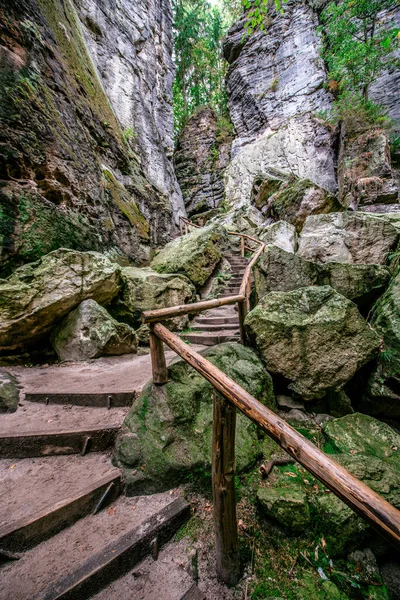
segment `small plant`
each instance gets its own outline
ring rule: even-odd
[[[279,78],[277,77],[275,77],[272,82],[269,89],[271,90],[269,91],[276,92],[278,90],[279,84]]]
[[[123,137],[126,142],[128,142],[137,138],[138,136],[138,134],[133,127],[127,127],[123,132]]]

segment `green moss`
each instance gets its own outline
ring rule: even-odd
[[[114,202],[125,216],[128,218],[131,224],[135,228],[142,239],[148,241],[150,227],[148,223],[135,202],[130,196],[126,189],[115,177],[109,169],[103,168],[103,173],[106,183],[106,188],[109,192]]]

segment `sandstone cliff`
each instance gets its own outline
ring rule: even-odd
[[[150,245],[159,245],[168,241],[173,211],[179,210],[180,197],[170,161],[172,116],[170,104],[172,77],[171,54],[171,18],[168,0],[158,3],[147,0],[137,6],[97,2],[79,3],[79,15],[71,0],[22,0],[18,3],[1,0],[0,19],[3,25],[0,35],[0,142],[1,168],[0,172],[1,244],[0,271],[6,275],[17,265],[33,260],[61,246],[83,250],[98,249],[142,265],[148,260]],[[120,94],[123,85],[126,93]]]

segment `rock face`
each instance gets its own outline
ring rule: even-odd
[[[169,106],[172,74],[170,67],[158,75],[162,57],[157,54],[169,54],[171,41],[167,39],[168,9],[163,17],[150,0],[137,4],[128,3],[107,9],[103,3],[77,3],[87,27],[91,26],[100,45],[92,44],[89,51],[78,15],[72,1],[24,0],[18,3],[4,0],[0,14],[3,26],[0,36],[0,119],[1,189],[0,274],[6,277],[16,266],[32,261],[61,246],[81,250],[111,250],[129,259],[136,265],[148,261],[150,244],[161,244],[168,238],[172,220],[172,206],[169,194],[176,198],[176,182],[171,181],[162,188],[158,177],[150,178],[150,164],[161,173],[169,159],[165,156],[168,134],[158,138],[162,122],[167,129],[172,127],[172,113]],[[148,62],[140,77],[156,78],[165,100],[154,100],[159,97],[151,85],[143,104],[145,115],[128,123],[131,130],[125,129],[130,118],[113,100],[111,89],[118,78],[121,86],[121,71],[117,69],[117,41],[127,50],[129,31],[131,52],[125,61],[130,64],[130,78],[125,71],[122,83],[126,90],[143,88],[135,77],[137,62],[132,60],[145,44]],[[105,42],[107,33],[102,22],[97,26],[91,12],[106,18],[112,14],[114,26],[109,28],[109,35],[114,37],[114,45],[108,40],[110,53],[101,59],[100,39]],[[152,160],[142,160],[148,171],[140,165],[140,154],[146,152],[133,143],[135,131],[150,141]],[[149,5],[147,28],[142,17],[133,25],[135,10],[146,12],[142,4]],[[108,61],[108,81],[100,72],[103,59]],[[157,13],[165,28],[157,29]],[[142,226],[151,219],[152,228]],[[106,93],[110,93],[112,107]],[[100,70],[94,67],[93,58]]]
[[[60,361],[81,361],[96,358],[105,355],[119,355],[137,352],[137,340],[134,330],[124,323],[119,323],[109,315],[106,309],[93,300],[89,299],[81,303],[78,308],[71,312],[52,333],[51,340]]]
[[[338,174],[339,186],[339,200],[343,206],[356,209],[360,206],[375,204],[389,204],[398,202],[399,184],[393,178],[390,155],[388,134],[383,130],[370,129],[366,131],[352,131],[350,127],[342,126],[342,137],[340,149]]]
[[[379,294],[383,292],[390,279],[390,273],[387,267],[380,265],[360,265],[331,262],[320,264],[305,260],[299,256],[275,246],[269,245],[256,264],[254,270],[255,283],[258,298],[262,298],[272,291],[286,292],[300,288],[316,285],[329,285],[345,297],[361,305],[370,304]]]
[[[212,273],[222,256],[221,250],[224,244],[226,236],[225,231],[220,227],[216,225],[211,225],[201,229],[197,229],[167,244],[157,255],[152,261],[151,266],[154,270],[160,273],[181,273],[187,276],[196,287],[200,287],[205,283]]]
[[[285,221],[280,221],[268,226],[258,228],[256,234],[259,240],[260,240],[266,244],[270,244],[287,252],[294,253],[297,248],[297,235],[294,226]]]
[[[260,302],[248,315],[245,322],[246,327],[269,371],[282,375],[291,382],[289,388],[306,400],[311,400],[321,398],[331,391],[340,389],[365,364],[377,354],[379,340],[358,312],[357,306],[328,286],[303,288],[290,292],[272,292],[265,296]]]
[[[224,183],[223,176],[230,159],[230,148],[232,141],[232,135],[223,131],[215,113],[212,108],[204,107],[191,116],[178,138],[174,159],[176,174],[182,191],[184,202],[188,215],[192,216],[218,207],[224,198]]]
[[[388,220],[376,218],[372,215],[349,212],[311,216],[307,218],[299,239],[298,254],[303,258],[323,263],[330,262],[338,262],[360,264],[385,264],[389,252],[395,247],[399,238],[395,227]]]
[[[245,19],[234,25],[228,34],[224,47],[224,55],[231,64],[227,76],[228,102],[231,118],[238,136],[233,145],[233,160],[226,172],[226,195],[228,202],[237,205],[250,203],[251,191],[255,181],[266,178],[277,169],[285,173],[307,179],[331,192],[335,192],[336,188],[332,131],[313,115],[320,110],[330,110],[332,99],[324,87],[326,75],[323,61],[320,56],[320,41],[316,33],[319,17],[307,1],[288,1],[282,14],[269,13],[266,33],[256,32],[249,36],[245,36]]]
[[[172,60],[173,45],[172,10],[170,0],[141,0],[133,2],[125,0],[116,4],[93,0],[74,1],[81,21],[87,45],[110,103],[127,137],[131,134],[133,145],[139,156],[141,166],[149,183],[170,200],[175,219],[185,213],[181,194],[174,171],[172,161],[173,149],[172,86],[174,75],[174,66]],[[155,219],[161,219],[154,211],[148,212],[143,205],[143,212],[156,227]]]
[[[300,232],[306,219],[309,215],[322,214],[334,212],[341,208],[335,197],[322,188],[318,187],[310,181],[299,179],[292,183],[286,183],[280,186],[280,189],[270,196],[265,207],[262,211],[265,216],[274,218],[276,220],[284,220],[295,226],[297,231]]]
[[[19,399],[19,391],[17,379],[16,380],[15,376],[9,373],[6,370],[2,369],[0,371],[0,413],[10,412],[14,412],[17,410]]]
[[[50,253],[37,262],[25,265],[17,269],[8,279],[0,281],[0,350],[3,352],[21,348],[48,333],[55,324],[83,301],[90,298],[94,299],[101,304],[107,304],[115,297],[121,287],[119,266],[100,254],[93,252],[84,253],[71,250],[60,249]]]
[[[169,382],[163,386],[148,385],[132,408],[125,422],[130,432],[121,436],[117,445],[117,458],[125,469],[129,494],[150,493],[167,489],[183,481],[189,473],[209,471],[211,460],[213,397],[212,386],[186,363],[180,360],[169,367]],[[202,352],[204,356],[264,404],[274,408],[274,397],[271,379],[254,351],[239,344],[221,344]],[[236,432],[236,467],[238,472],[254,462],[260,451],[261,445],[256,428],[244,415],[238,413]],[[139,465],[147,465],[143,471]]]
[[[109,308],[111,315],[137,329],[141,324],[141,315],[143,311],[157,309],[189,303],[193,300],[195,290],[187,278],[182,275],[170,274],[160,274],[150,268],[144,268],[126,267],[121,270],[122,288],[118,296],[113,302]],[[187,316],[172,319],[168,324],[175,328],[182,328],[187,322]]]

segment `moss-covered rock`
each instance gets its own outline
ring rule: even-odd
[[[266,246],[266,251],[255,265],[254,272],[256,289],[258,298],[262,298],[271,291],[289,291],[304,287],[319,285],[329,285],[344,296],[362,306],[370,304],[383,291],[389,280],[390,276],[389,269],[382,265],[368,265],[339,263],[333,262],[321,264],[306,260],[301,257],[276,246]]]
[[[246,329],[261,355],[269,371],[279,374],[290,380],[290,388],[306,400],[321,398],[330,391],[340,389],[359,369],[376,355],[379,347],[379,338],[370,328],[357,309],[356,305],[328,286],[302,288],[289,292],[269,292],[248,315],[245,322]]]
[[[108,304],[119,291],[121,285],[120,278],[120,267],[99,253],[91,252],[86,253],[63,249],[59,249],[44,256],[41,260],[19,267],[7,280],[0,280],[0,351],[8,351],[24,347],[50,331],[55,324],[83,301],[91,298],[102,304]]]
[[[298,253],[305,259],[323,263],[334,262],[360,264],[384,264],[390,251],[395,247],[399,239],[399,233],[389,221],[369,214],[352,212],[348,211],[307,217],[299,239]]]
[[[117,446],[117,458],[126,473],[128,494],[151,493],[167,489],[185,480],[189,476],[200,477],[210,475],[213,402],[213,388],[207,381],[182,360],[169,366],[169,382],[163,386],[155,386],[149,383],[133,406],[125,421],[130,433],[120,437]],[[239,344],[220,344],[202,352],[204,356],[264,404],[274,408],[275,402],[271,378],[254,351]],[[237,471],[241,471],[254,462],[261,449],[258,429],[240,412],[237,417],[236,440],[236,459]]]
[[[109,315],[106,309],[93,300],[89,299],[83,302],[73,311],[67,315],[56,329],[52,332],[51,341],[59,359],[63,361],[80,361],[99,357],[103,355],[118,355],[137,352],[137,338],[133,329],[124,323],[119,323]]]
[[[324,214],[337,211],[341,208],[335,196],[309,180],[303,179],[298,179],[293,182],[282,184],[280,189],[271,196],[268,202],[268,208],[266,214],[276,219],[286,221],[295,226],[297,231],[300,232],[303,226],[305,220],[309,215]]]
[[[126,267],[121,269],[122,288],[118,296],[109,308],[110,313],[117,319],[137,329],[141,324],[141,315],[143,311],[162,308],[190,303],[194,299],[195,289],[185,276],[176,274],[159,273],[149,268]],[[172,319],[168,324],[179,329],[187,323],[187,316]]]
[[[267,226],[262,226],[258,228],[255,234],[257,238],[266,244],[272,245],[282,249],[287,252],[294,253],[297,248],[297,236],[295,228],[291,224],[284,221],[279,221]]]
[[[1,369],[0,372],[0,413],[9,412],[14,412],[17,410],[19,399],[19,392],[18,383],[16,377],[5,370]]]
[[[294,489],[289,485],[287,486],[282,486],[276,489],[272,487],[266,488],[260,488],[257,493],[257,499],[264,514],[268,517],[276,521],[291,532],[297,534],[306,530],[310,524],[311,520],[311,514],[306,493],[300,489]]]
[[[197,229],[167,244],[157,255],[152,261],[151,266],[154,270],[160,273],[181,273],[187,276],[194,285],[198,288],[204,284],[212,273],[222,256],[222,248],[226,240],[226,234],[223,228],[215,225],[211,225],[200,229]]]

